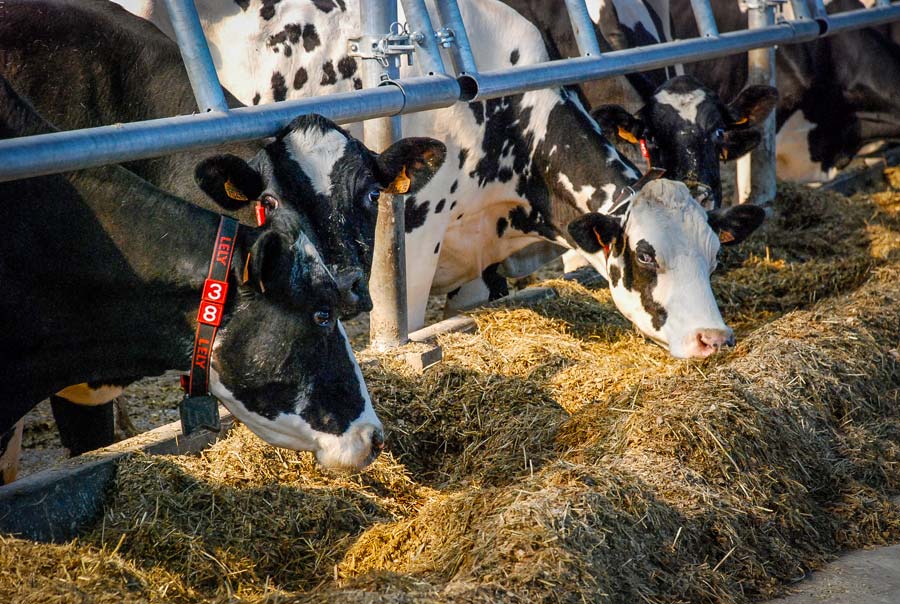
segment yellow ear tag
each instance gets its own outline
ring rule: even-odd
[[[623,128],[624,127],[618,126],[618,136],[622,139],[628,142],[633,144],[637,144],[638,142],[637,138],[632,134]]]
[[[742,118],[734,122],[733,121],[733,125],[741,125],[745,124],[750,120],[746,117],[742,117]]]
[[[248,199],[228,178],[224,184],[225,191],[229,198],[236,200],[244,201],[248,201]]]
[[[729,243],[735,240],[735,237],[732,232],[725,230],[719,232],[719,241],[722,243]]]
[[[406,170],[406,166],[403,166],[400,173],[390,185],[384,189],[385,192],[391,194],[405,194],[409,189],[411,185],[411,180],[407,175]]]

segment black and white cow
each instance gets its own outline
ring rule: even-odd
[[[900,139],[900,46],[882,30],[871,28],[847,32],[801,44],[779,45],[776,51],[776,81],[781,94],[776,111],[779,131],[777,141],[777,169],[779,178],[805,182],[829,180],[866,145],[879,141]],[[747,78],[746,53],[685,66],[687,71],[726,98],[740,90]],[[713,7],[719,30],[725,32],[746,28],[747,17],[740,3],[716,2]],[[675,34],[682,38],[698,35],[690,11],[690,0],[671,0]],[[830,13],[864,8],[858,0],[834,0],[827,3]],[[789,2],[782,7],[786,17],[793,18]]]
[[[448,160],[421,192],[406,199],[408,290],[410,327],[422,326],[428,293],[446,293],[481,277],[483,271],[536,241],[550,241],[582,252],[598,270],[606,271],[607,259],[604,253],[586,249],[570,235],[567,226],[580,217],[610,210],[618,191],[638,178],[638,170],[616,151],[575,96],[562,89],[551,89],[403,116],[403,133],[434,137],[446,143]],[[346,40],[358,34],[358,2],[351,0],[316,2],[301,0],[221,2],[202,0],[196,3],[222,82],[243,101],[262,102],[359,88],[357,61],[347,56]],[[548,60],[540,32],[512,9],[494,0],[464,0],[459,3],[480,71]],[[671,298],[672,303],[687,303],[696,313],[667,309],[668,315],[678,318],[647,332],[677,356],[708,354],[719,346],[687,346],[702,330],[721,327],[722,319],[708,290],[687,289],[681,298]],[[658,250],[674,250],[677,256],[694,257],[705,247],[711,227],[682,219],[678,213],[644,212],[631,221],[632,228],[645,219],[654,222],[640,227],[678,244],[651,241]],[[652,297],[626,288],[613,289],[614,302],[641,328],[652,323],[637,316],[650,316]],[[160,28],[171,33],[162,0],[120,0],[128,8],[153,20]],[[673,271],[680,271],[680,262],[661,262]],[[416,65],[401,74],[418,76]]]
[[[401,139],[379,156],[321,115],[300,116],[273,138],[263,142],[234,143],[210,150],[184,153],[128,163],[129,168],[158,187],[211,210],[223,209],[246,224],[256,224],[254,201],[297,210],[304,228],[337,279],[342,296],[341,314],[345,319],[372,308],[367,285],[371,268],[375,218],[379,193],[402,172],[416,192],[443,162],[444,145],[431,139]],[[196,110],[194,96],[177,46],[150,24],[110,2],[91,0],[52,0],[33,2],[12,0],[4,6],[4,17],[0,22],[0,73],[51,122],[65,130],[188,114]],[[97,383],[71,385],[50,399],[64,444],[73,455],[111,443],[114,437],[112,399],[121,394],[121,385],[102,380]],[[225,91],[231,107],[242,105]],[[96,429],[84,432],[82,425],[91,425]]]
[[[767,86],[750,86],[729,97],[732,101],[726,104],[711,90],[693,78],[677,74],[673,67],[583,83],[578,87],[583,100],[606,133],[631,151],[628,156],[639,160],[638,142],[645,140],[652,165],[665,169],[667,178],[685,182],[697,194],[699,189],[709,192],[709,208],[718,208],[723,203],[719,161],[737,159],[757,146],[761,139],[759,127],[774,107],[778,97],[777,89]],[[587,4],[602,51],[620,50],[670,41],[668,2],[640,0],[589,0]],[[502,0],[529,19],[541,30],[553,58],[576,58],[579,54],[564,0]]]
[[[0,381],[0,433],[4,433],[36,403],[70,384],[92,379],[128,379],[189,366],[195,331],[197,309],[219,223],[219,216],[161,191],[121,167],[113,166],[73,173],[0,183],[0,221],[13,226],[0,241],[0,269],[5,294],[0,301],[0,346],[3,372]],[[335,281],[311,242],[299,228],[296,212],[285,208],[272,212],[264,228],[240,228],[232,246],[234,257],[220,333],[210,351],[210,391],[261,438],[277,446],[315,452],[319,462],[328,467],[364,468],[383,447],[383,428],[374,411],[359,368],[338,318],[339,292]],[[50,132],[49,125],[0,77],[0,139]]]
[[[402,138],[379,156],[331,122],[319,116],[300,116],[270,140],[232,143],[203,151],[194,151],[128,163],[127,168],[163,189],[206,208],[224,209],[246,224],[256,224],[254,199],[271,206],[284,205],[299,210],[307,232],[342,285],[346,284],[342,316],[347,318],[372,309],[366,281],[371,268],[377,195],[406,168],[412,193],[423,186],[444,160],[444,146],[433,139]],[[31,1],[11,0],[5,3],[0,28],[0,73],[53,124],[67,130],[196,113],[196,102],[177,46],[150,24],[106,0],[59,0]],[[243,105],[226,90],[226,97],[231,108]]]

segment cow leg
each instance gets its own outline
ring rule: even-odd
[[[130,418],[126,405],[121,397],[117,397],[113,402],[115,407],[115,422],[118,433],[117,438],[122,439],[129,438],[137,435],[141,432],[134,424]]]
[[[122,393],[123,389],[117,386],[103,386],[93,388],[84,383],[64,389],[50,398],[51,406],[63,446],[69,450],[71,456],[79,455],[85,452],[110,445],[115,442],[115,412],[113,400]]]
[[[0,485],[8,484],[14,481],[18,473],[22,442],[24,423],[24,419],[20,419],[16,424],[0,437]]]
[[[444,313],[445,317],[451,316],[462,310],[482,304],[489,301],[493,301],[509,295],[508,284],[505,277],[499,274],[499,264],[491,264],[482,273],[482,277],[465,284],[450,294],[446,303]]]

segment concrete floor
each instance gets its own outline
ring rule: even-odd
[[[769,601],[768,604],[900,604],[900,544],[871,550],[863,550],[847,553],[821,570],[812,574],[810,578],[796,585],[789,596]]]

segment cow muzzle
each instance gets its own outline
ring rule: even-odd
[[[342,319],[350,319],[362,312],[369,312],[372,308],[372,302],[369,292],[366,277],[362,270],[354,268],[339,271],[335,280],[340,294],[340,311]]]
[[[685,345],[686,356],[704,358],[735,345],[735,339],[733,330],[729,328],[723,329],[697,329],[688,335]]]

